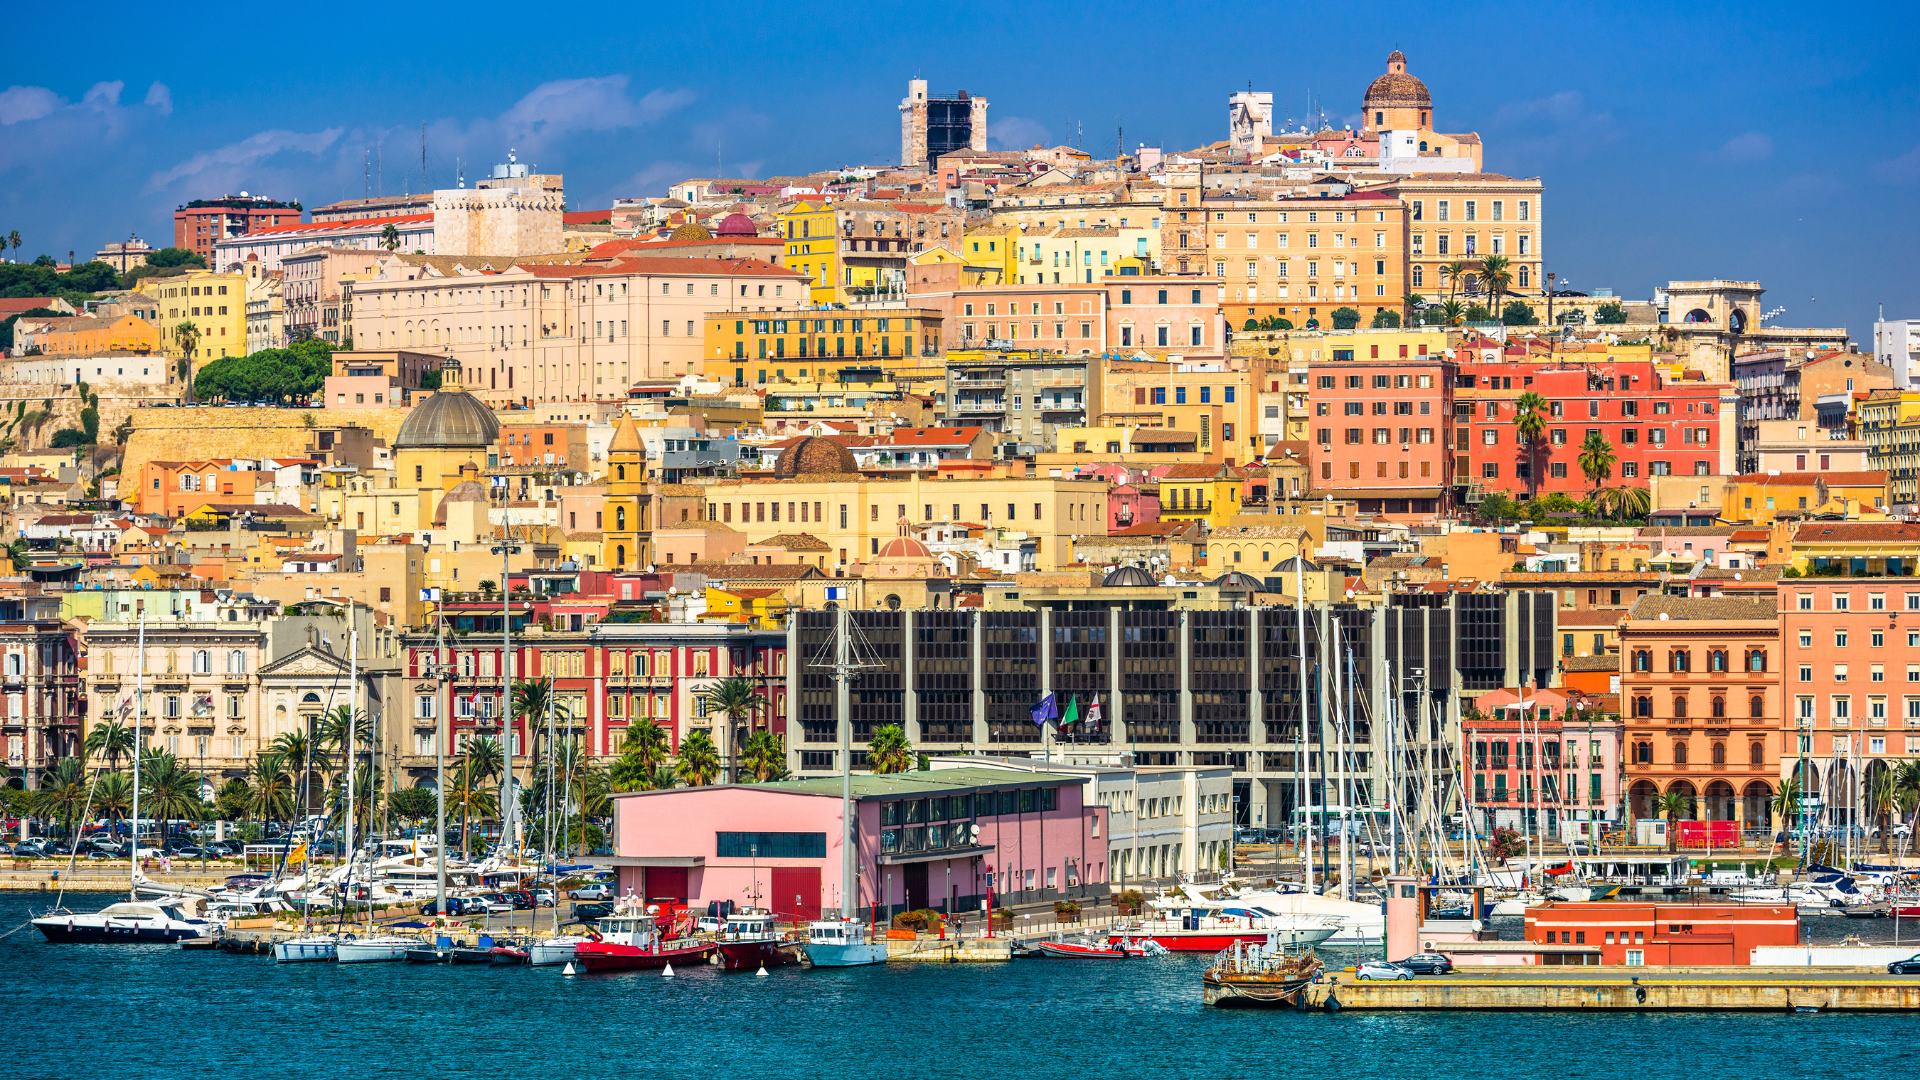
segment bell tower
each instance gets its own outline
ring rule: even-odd
[[[647,489],[645,448],[633,417],[623,413],[616,423],[607,454],[607,492],[603,505],[602,529],[603,535],[602,565],[610,571],[636,571],[652,563],[650,524],[647,519],[651,501]]]

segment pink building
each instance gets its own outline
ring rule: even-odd
[[[934,279],[916,279],[910,286],[911,305],[941,313],[941,349],[1017,348],[1069,353],[1144,352],[1152,355],[1217,356],[1224,353],[1224,321],[1220,309],[1221,283],[1208,277],[1116,277],[1092,284],[1006,285],[951,288]]]
[[[1619,822],[1622,809],[1621,772],[1622,723],[1601,710],[1596,700],[1576,692],[1531,687],[1489,691],[1474,698],[1471,710],[1461,718],[1463,760],[1467,765],[1470,801],[1481,833],[1502,826],[1546,836],[1595,839],[1589,835],[1597,825]]]
[[[1106,809],[1083,802],[1083,778],[1042,773],[1014,775],[991,769],[964,768],[888,775],[856,774],[852,780],[857,826],[857,907],[878,906],[882,919],[902,910],[930,908],[953,912],[979,912],[991,890],[996,907],[1106,894],[1108,886]],[[623,794],[615,797],[613,845],[619,892],[703,908],[712,900],[768,908],[784,920],[804,921],[840,907],[843,833],[838,776],[757,785],[731,785]]]

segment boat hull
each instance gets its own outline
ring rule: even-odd
[[[1039,954],[1046,957],[1069,959],[1125,959],[1132,955],[1121,942],[1111,941],[1105,945],[1095,945],[1042,941],[1035,946]]]
[[[685,965],[704,962],[715,949],[711,942],[653,950],[635,946],[594,942],[580,945],[576,948],[573,963],[589,972],[605,972],[635,970],[655,970],[674,963]]]
[[[775,940],[742,942],[738,941],[720,943],[718,947],[723,969],[731,971],[753,971],[762,967],[771,968],[791,964],[797,962],[797,950],[793,943]]]
[[[169,944],[206,936],[201,931],[176,927],[78,923],[58,917],[32,920],[49,943],[98,944]]]
[[[557,966],[575,960],[577,951],[582,942],[576,941],[536,941],[529,948],[529,963],[533,966]]]
[[[454,950],[428,946],[405,950],[404,958],[408,963],[451,963]]]
[[[330,962],[336,960],[337,946],[334,942],[285,941],[274,944],[274,958],[277,963],[322,962]]]
[[[1238,943],[1263,944],[1276,937],[1280,945],[1288,947],[1302,947],[1319,945],[1333,936],[1334,930],[1208,930],[1200,931],[1143,929],[1132,931],[1111,933],[1107,939],[1110,944],[1123,946],[1130,941],[1152,941],[1171,952],[1202,953],[1217,953]]]
[[[808,963],[815,967],[848,967],[865,966],[883,963],[888,959],[887,945],[883,942],[858,942],[854,943],[808,944],[805,948],[805,955]]]
[[[414,947],[410,943],[381,941],[344,941],[337,944],[335,951],[335,960],[340,963],[398,962],[404,960],[408,951]]]

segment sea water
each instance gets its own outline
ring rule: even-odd
[[[1317,1013],[1218,1010],[1201,1005],[1202,956],[1115,961],[1034,960],[995,965],[907,965],[835,970],[776,969],[763,979],[694,966],[667,980],[652,972],[566,977],[556,968],[383,964],[274,964],[270,959],[156,946],[49,945],[28,927],[0,941],[6,1022],[0,1040],[0,1077],[104,1080],[112,1078],[443,1077],[899,1078],[1039,1078],[1519,1077],[1645,1080],[1661,1077],[1910,1077],[1920,1065],[1920,1016],[1863,1014]],[[38,895],[0,893],[0,934],[13,929],[48,901]],[[72,896],[68,906],[89,911],[116,897]],[[1873,926],[1832,918],[1822,937]]]

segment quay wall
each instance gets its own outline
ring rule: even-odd
[[[1743,976],[1714,973],[1687,974],[1649,970],[1639,977],[1578,975],[1565,978],[1424,978],[1407,981],[1357,981],[1340,975],[1309,986],[1304,1003],[1311,1008],[1374,1010],[1456,1009],[1487,1010],[1768,1011],[1786,1012],[1801,1009],[1845,1011],[1920,1011],[1920,979],[1897,978],[1868,972],[1809,980],[1804,971],[1752,972]]]

